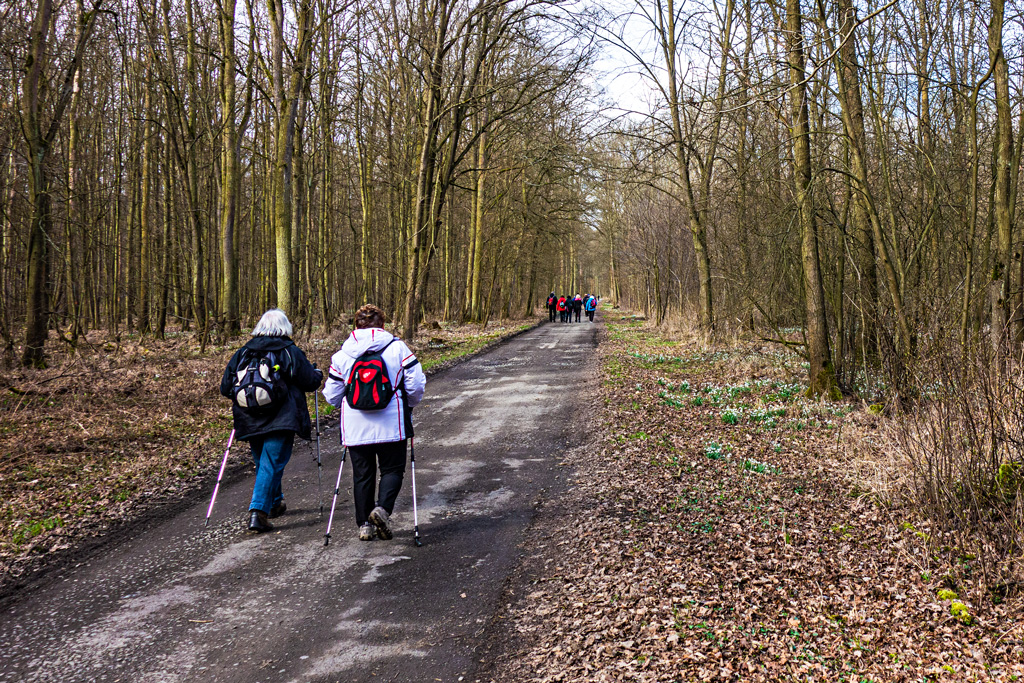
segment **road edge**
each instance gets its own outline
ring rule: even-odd
[[[506,335],[501,336],[479,348],[467,354],[450,359],[432,367],[423,373],[429,377],[458,366],[467,361],[491,351],[512,340],[522,335],[537,329],[548,321],[545,319],[540,319],[529,326],[520,330],[516,330]]]

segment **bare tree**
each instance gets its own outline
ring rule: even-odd
[[[27,145],[30,170],[29,179],[29,197],[32,208],[28,247],[28,293],[25,342],[22,358],[22,365],[40,367],[45,365],[44,345],[48,335],[49,317],[49,251],[48,244],[52,238],[51,199],[47,163],[51,148],[74,92],[74,83],[103,1],[95,0],[89,11],[80,11],[76,19],[76,35],[73,54],[64,72],[63,81],[56,90],[57,95],[48,121],[44,121],[46,105],[45,97],[50,90],[47,68],[50,64],[51,31],[55,30],[53,0],[39,0],[33,22],[29,52],[25,61],[22,88],[22,124]]]

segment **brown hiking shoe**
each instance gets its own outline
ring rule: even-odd
[[[394,536],[390,528],[389,519],[389,515],[382,507],[378,506],[373,509],[369,517],[371,523],[375,526],[378,537],[384,540],[391,540]]]

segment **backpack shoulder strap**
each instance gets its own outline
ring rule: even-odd
[[[403,396],[405,392],[404,382],[405,366],[402,364],[401,353],[400,351],[399,360],[399,368],[396,377],[395,385],[396,391],[401,391]],[[400,339],[395,335],[392,340],[379,351],[383,355],[384,350]]]
[[[294,356],[290,350],[292,347],[296,347],[295,343],[292,340],[288,345],[277,351],[271,352],[282,358],[284,362],[282,369],[282,376],[287,379],[291,379],[293,375],[293,371],[295,364]]]
[[[348,377],[345,383],[347,384],[351,384],[353,374],[355,370],[355,366],[359,359],[368,354],[376,354],[382,357],[385,350],[399,338],[395,337],[393,339],[380,349],[375,351],[368,350],[363,352],[360,356],[356,358],[349,372]]]

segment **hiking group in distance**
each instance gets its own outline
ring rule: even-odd
[[[578,292],[575,296],[569,295],[556,296],[555,292],[551,292],[546,301],[549,317],[549,322],[555,322],[556,311],[560,322],[565,323],[573,322],[573,316],[575,316],[575,322],[581,322],[581,313],[585,312],[590,322],[594,322],[594,316],[599,300],[597,296],[590,294],[582,296]]]

